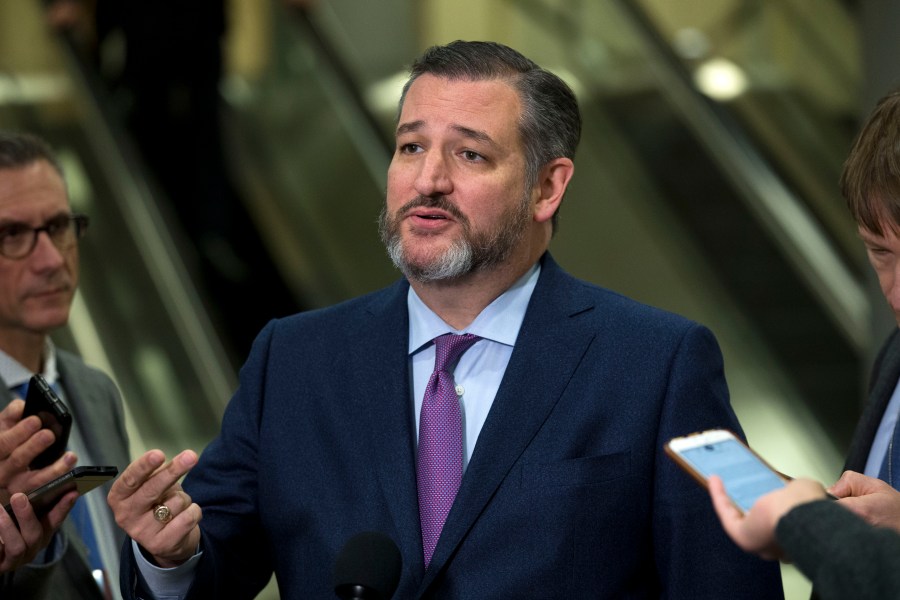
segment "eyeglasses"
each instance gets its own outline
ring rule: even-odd
[[[36,228],[24,223],[15,222],[0,225],[0,255],[10,259],[22,259],[30,255],[36,246],[39,233],[45,232],[58,250],[63,251],[72,247],[83,235],[89,223],[89,218],[82,214],[62,214],[48,221],[42,226]]]

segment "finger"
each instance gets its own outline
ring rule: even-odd
[[[0,563],[0,572],[5,572],[11,570],[17,566],[17,562],[24,554],[27,548],[16,525],[5,509],[0,509],[0,537],[3,541],[2,552]]]
[[[25,469],[21,471],[19,476],[12,479],[9,483],[12,492],[27,492],[37,488],[69,472],[77,463],[77,456],[74,452],[66,451],[61,457],[46,467],[38,470],[31,470]]]
[[[171,567],[182,563],[194,554],[200,539],[199,523],[202,518],[202,509],[195,503],[191,503],[187,508],[165,525],[160,531],[153,535],[147,536],[138,543],[151,554],[160,567]]]
[[[15,493],[10,500],[10,504],[16,517],[19,531],[26,547],[32,546],[38,543],[43,533],[42,524],[34,512],[33,508],[24,493]]]
[[[188,525],[195,520],[196,515],[190,514],[194,507],[200,507],[192,502],[190,496],[180,490],[177,494],[173,494],[151,510],[150,515],[154,522],[154,528],[158,534],[162,529],[171,527],[173,523],[184,523]],[[158,520],[156,516],[156,507],[163,506],[169,509],[169,517],[163,521]],[[188,512],[188,516],[181,516]],[[177,531],[178,527],[173,528]]]
[[[712,476],[709,480],[709,489],[715,511],[725,531],[733,536],[739,526],[743,516],[727,496],[723,482],[718,476]]]
[[[145,484],[148,478],[156,472],[158,468],[165,463],[165,455],[160,450],[154,449],[147,452],[129,465],[116,480],[110,490],[107,500],[111,507],[115,510],[117,505],[131,498],[140,487]]]
[[[164,505],[169,509],[170,517],[166,522],[173,521],[174,517],[185,511],[192,503],[191,497],[178,486],[169,490],[165,497],[158,500],[158,505]],[[154,506],[151,512],[155,509],[157,505]],[[164,521],[161,525],[165,525]]]
[[[47,514],[44,518],[44,525],[52,531],[57,530],[61,525],[73,507],[79,496],[78,492],[74,490],[62,496],[59,500]]]
[[[13,426],[20,421],[24,410],[25,402],[19,399],[15,399],[8,404],[0,413],[0,431],[3,431]]]
[[[14,424],[0,433],[0,459],[6,459],[24,443],[34,437],[41,428],[41,421],[36,417],[30,417]]]
[[[165,497],[171,493],[173,489],[181,489],[176,484],[197,462],[197,454],[190,450],[184,450],[163,467],[154,472],[136,492],[133,497],[145,507],[149,508],[159,503],[159,499]]]
[[[852,476],[853,471],[844,471],[838,480],[828,488],[829,492],[839,497],[843,497],[849,494],[850,485],[847,481],[848,477]]]
[[[4,509],[0,509],[0,538],[4,540],[4,545],[13,543],[15,542],[15,538],[19,536],[18,528],[13,520],[13,517]]]
[[[868,485],[869,478],[857,472],[847,470],[843,473],[837,482],[828,489],[831,494],[840,498],[851,496],[863,495],[865,489]]]
[[[147,510],[157,503],[160,497],[164,497],[170,488],[197,463],[197,454],[191,450],[186,450],[177,455],[171,462],[163,466],[164,456],[160,450],[148,452],[125,470],[113,487],[107,500],[114,509],[126,500],[135,505],[134,509],[140,511]]]
[[[40,429],[28,436],[27,430],[20,435],[15,435],[13,440],[21,440],[12,451],[7,458],[11,468],[15,470],[26,470],[34,459],[53,444],[56,438],[54,433],[48,429]],[[9,433],[18,432],[19,428],[15,428]],[[28,421],[32,421],[29,417]]]
[[[159,499],[157,503],[150,508],[147,514],[142,515],[142,522],[139,526],[140,530],[150,535],[156,534],[179,514],[188,508],[192,502],[190,498],[179,486],[175,486],[168,491],[165,497]]]
[[[46,467],[33,471],[42,481],[38,484],[29,489],[33,489],[53,480],[67,473],[75,467],[78,461],[78,455],[72,451],[66,451],[55,461]]]

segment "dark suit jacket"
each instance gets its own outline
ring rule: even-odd
[[[82,433],[87,449],[98,464],[118,466],[121,472],[129,463],[129,448],[124,422],[122,402],[116,386],[107,375],[84,364],[77,356],[58,349],[58,367],[61,381],[66,393],[67,404]],[[63,526],[66,542],[65,550],[59,561],[39,567],[26,566],[0,577],[0,597],[36,600],[103,600],[92,576],[86,560],[86,550],[78,535],[67,521]],[[4,407],[13,399],[5,382],[0,389],[0,407]],[[111,483],[90,493],[107,495]],[[116,529],[116,544],[123,543],[125,536],[121,530]],[[111,578],[114,583],[118,574],[111,574]]]
[[[403,558],[402,576],[395,598],[716,598],[781,598],[779,567],[742,554],[723,534],[706,493],[663,454],[663,444],[671,437],[711,427],[740,428],[729,406],[719,350],[711,333],[701,326],[569,277],[547,255],[506,373],[483,428],[428,570],[424,570],[416,493],[413,407],[409,391],[407,283],[327,309],[271,322],[257,338],[225,416],[220,436],[208,447],[183,485],[202,508],[203,553],[190,598],[251,598],[275,570],[283,599],[334,598],[331,573],[336,555],[351,536],[363,531],[382,531],[397,542]],[[133,591],[138,576],[123,564],[123,588]],[[127,545],[122,559],[134,560]]]
[[[869,385],[869,398],[855,430],[845,464],[845,469],[860,472],[864,470],[873,441],[885,411],[900,377],[900,328],[893,331],[881,348],[874,364]]]

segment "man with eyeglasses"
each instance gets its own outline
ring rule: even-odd
[[[78,240],[87,228],[88,217],[72,213],[61,167],[45,142],[32,135],[0,132],[0,380],[0,502],[12,506],[18,526],[4,510],[0,510],[0,598],[80,600],[120,597],[117,589],[118,549],[124,539],[99,491],[79,498],[75,492],[66,493],[46,515],[36,516],[25,493],[69,471],[77,464],[126,465],[129,459],[121,398],[114,383],[105,374],[84,364],[79,358],[54,346],[48,334],[67,323],[79,276]],[[33,416],[22,420],[24,387],[34,373],[41,373],[68,406],[74,421],[67,452],[48,466],[33,470],[27,468],[33,459],[52,443],[54,435]]]

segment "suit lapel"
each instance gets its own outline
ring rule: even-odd
[[[0,378],[0,410],[2,410],[13,400],[13,396],[8,387],[8,384]]]
[[[844,468],[860,472],[865,469],[872,443],[882,420],[885,411],[900,377],[900,330],[895,330],[888,341],[873,373],[874,380],[871,382],[869,400],[855,430]]]
[[[87,383],[77,375],[78,370],[69,355],[61,351],[57,351],[57,364],[61,383],[66,394],[66,403],[81,434],[81,441],[88,453],[92,457],[98,457],[102,455],[100,446],[106,437],[93,434],[104,429],[105,424],[97,421],[97,416],[93,410],[89,410],[86,399],[98,391],[86,388]]]
[[[577,315],[593,309],[593,302],[580,293],[580,285],[561,271],[546,254],[540,279],[532,297],[509,364],[478,440],[455,502],[443,529],[421,591],[433,580],[466,535],[557,403],[573,373],[593,339],[594,334],[579,327]]]
[[[379,297],[371,306],[364,325],[366,334],[360,337],[353,350],[352,358],[360,378],[358,389],[368,389],[372,393],[356,398],[358,414],[364,416],[364,428],[371,437],[372,463],[377,471],[384,496],[399,537],[396,541],[404,558],[404,568],[408,568],[419,581],[424,570],[415,477],[413,414],[409,386],[407,284],[401,282]]]

